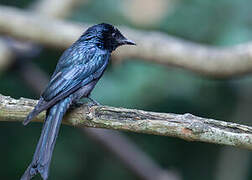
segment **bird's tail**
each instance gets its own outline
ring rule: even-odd
[[[39,173],[40,173],[41,177],[45,180],[48,178],[49,170],[50,163],[54,147],[60,126],[63,117],[65,113],[71,104],[72,100],[71,96],[60,101],[49,109],[47,112],[46,120],[45,121],[40,138],[35,151],[32,162],[30,164],[25,172],[21,178],[21,180],[29,180],[34,176]]]

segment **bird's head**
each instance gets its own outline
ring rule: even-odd
[[[99,48],[104,49],[111,51],[115,50],[118,47],[122,45],[136,45],[135,42],[124,37],[118,29],[113,26],[109,24],[103,23],[101,23],[88,28],[84,33],[81,38],[82,40],[96,43]]]

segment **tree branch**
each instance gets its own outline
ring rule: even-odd
[[[6,44],[3,39],[0,39],[0,73],[13,62],[13,58],[14,54],[12,52],[8,47],[7,45],[6,47]]]
[[[38,0],[33,3],[32,3],[30,8],[28,10],[39,15],[54,18],[63,18],[68,15],[69,15],[73,8],[81,2],[81,3],[85,3],[87,1],[73,0]],[[15,54],[12,47],[9,45],[15,45],[19,42],[17,41],[9,41],[11,42],[8,46],[7,43],[2,39],[0,39],[0,73],[4,70],[14,62]],[[24,43],[23,46],[25,45]]]
[[[240,75],[247,74],[252,72],[252,43],[243,44],[225,48],[217,47],[212,47],[186,41],[168,35],[160,32],[149,32],[120,27],[121,30],[130,38],[137,42],[138,46],[135,48],[122,47],[120,52],[114,54],[114,57],[118,59],[129,58],[139,58],[148,61],[168,65],[180,67],[208,76],[218,78],[228,78]],[[65,48],[71,45],[89,25],[88,24],[82,25],[75,23],[66,22],[39,16],[29,12],[25,12],[16,8],[12,8],[1,6],[0,9],[0,33],[8,34],[14,37],[33,41],[56,48]],[[15,22],[11,20],[15,18]]]
[[[86,3],[87,0],[82,1],[78,0],[37,0],[36,2],[32,4],[32,9],[35,13],[44,15],[45,16],[56,18],[63,18],[69,15],[75,7],[81,3]]]
[[[163,113],[149,112],[140,110],[120,108],[104,106],[95,106],[91,107],[83,106],[72,110],[66,115],[63,122],[66,124],[76,126],[83,126],[99,128],[103,128],[128,131],[140,133],[154,134],[156,135],[178,137],[190,141],[198,141],[240,147],[252,150],[252,127],[233,123],[198,117],[191,114],[183,114],[183,115],[168,113]],[[10,97],[0,95],[0,121],[22,121],[32,109],[35,105],[37,101],[29,99],[21,98],[17,100]],[[41,113],[34,121],[43,121],[45,113]]]

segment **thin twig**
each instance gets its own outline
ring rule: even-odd
[[[89,137],[108,151],[116,158],[120,160],[124,165],[140,179],[145,180],[180,180],[182,179],[178,172],[171,170],[165,170],[160,167],[157,163],[146,154],[131,141],[125,136],[121,133],[110,130],[93,128],[82,128],[82,131]]]

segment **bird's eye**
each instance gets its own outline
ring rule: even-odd
[[[112,33],[112,37],[115,37],[116,33],[114,33],[116,32]]]

